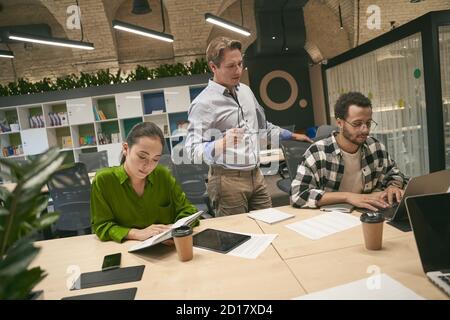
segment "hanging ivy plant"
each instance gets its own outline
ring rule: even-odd
[[[156,68],[150,69],[144,66],[138,65],[135,70],[130,72],[127,76],[123,75],[120,69],[115,73],[111,73],[109,69],[104,70],[100,70],[96,73],[90,74],[81,72],[79,76],[72,74],[56,78],[56,80],[52,80],[48,78],[33,83],[25,79],[21,78],[16,82],[11,82],[5,85],[0,85],[0,96],[11,96],[38,93],[61,90],[67,90],[77,88],[124,83],[141,80],[149,80],[159,78],[187,75],[204,74],[209,72],[205,59],[197,59],[186,65],[181,63],[171,64],[163,64]]]

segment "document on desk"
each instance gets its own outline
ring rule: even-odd
[[[364,279],[359,280],[342,285],[294,298],[294,300],[424,300],[424,298],[394,279],[383,273],[378,275],[374,275]]]
[[[179,220],[172,224],[171,228],[155,236],[153,236],[144,241],[138,243],[129,248],[127,252],[132,252],[140,250],[154,245],[170,239],[172,238],[172,230],[178,227],[185,225],[189,225],[199,218],[203,211],[198,211],[198,212],[189,216],[183,218]]]
[[[360,220],[356,217],[345,213],[337,212],[327,212],[315,217],[287,225],[286,227],[310,239],[315,240],[328,236],[332,234],[346,230],[361,224]]]
[[[251,239],[245,242],[236,248],[226,254],[230,255],[250,259],[256,259],[272,242],[277,236],[277,234],[258,234],[242,233],[240,234],[250,235]]]
[[[289,214],[273,208],[269,208],[267,209],[263,209],[248,213],[247,215],[251,218],[271,224],[285,220],[294,217],[294,215],[293,214]]]

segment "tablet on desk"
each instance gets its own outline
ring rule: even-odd
[[[226,253],[230,251],[251,238],[251,236],[229,232],[213,229],[206,229],[193,236],[193,246],[206,249],[222,253]]]

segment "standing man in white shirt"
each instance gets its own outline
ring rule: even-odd
[[[264,110],[259,104],[249,87],[240,83],[243,67],[242,47],[241,42],[224,37],[220,37],[211,41],[206,50],[207,62],[214,76],[209,81],[208,85],[197,97],[192,103],[189,109],[189,124],[185,147],[188,157],[196,163],[203,161],[210,165],[210,169],[208,181],[208,194],[213,203],[218,216],[237,214],[272,207],[271,198],[267,191],[264,178],[259,168],[259,161],[260,139],[272,138],[271,142],[280,138],[284,140],[289,139],[312,142],[307,136],[279,128],[266,120]]]

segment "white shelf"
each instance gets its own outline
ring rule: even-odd
[[[59,126],[49,126],[45,128],[49,129],[53,129],[64,128],[68,128],[71,126],[69,125],[61,125]]]
[[[1,156],[1,158],[5,159],[9,159],[18,158],[25,157],[25,154],[21,154],[17,155],[12,155],[7,157]]]
[[[6,158],[23,158],[43,152],[50,147],[59,147],[59,152],[72,153],[74,161],[78,160],[78,156],[84,149],[99,151],[108,150],[108,161],[110,165],[118,165],[118,159],[122,149],[122,143],[99,144],[99,132],[109,136],[113,133],[118,133],[120,139],[124,139],[132,125],[141,121],[154,122],[162,131],[170,149],[177,144],[177,140],[186,136],[186,132],[179,133],[171,131],[170,122],[170,115],[187,112],[191,102],[191,89],[202,87],[206,87],[206,82],[190,85],[120,93],[103,96],[94,96],[63,100],[47,101],[41,103],[6,107],[0,109],[0,117],[8,119],[12,122],[18,121],[21,130],[0,133],[0,149],[13,144],[22,145],[24,154],[11,156]],[[60,125],[51,125],[50,113],[67,113],[67,122]],[[30,128],[29,116],[38,114],[42,115],[45,126],[40,128]],[[80,138],[84,137],[91,140],[90,136],[94,137],[96,144],[79,146]],[[108,119],[100,120],[95,120],[94,105],[99,110],[103,111]],[[73,147],[68,147],[61,140],[66,137],[71,137]],[[157,94],[156,100],[147,95],[153,93]],[[161,107],[164,111],[157,109]],[[145,114],[146,111],[151,113]]]
[[[3,135],[18,134],[20,134],[20,131],[10,131],[6,132],[2,132],[1,131],[0,136]]]
[[[89,146],[85,146],[77,147],[73,148],[73,150],[81,150],[86,149],[97,148],[98,145],[87,145]]]
[[[113,119],[97,120],[94,122],[99,123],[103,123],[116,121],[120,120],[117,118],[113,118]]]

